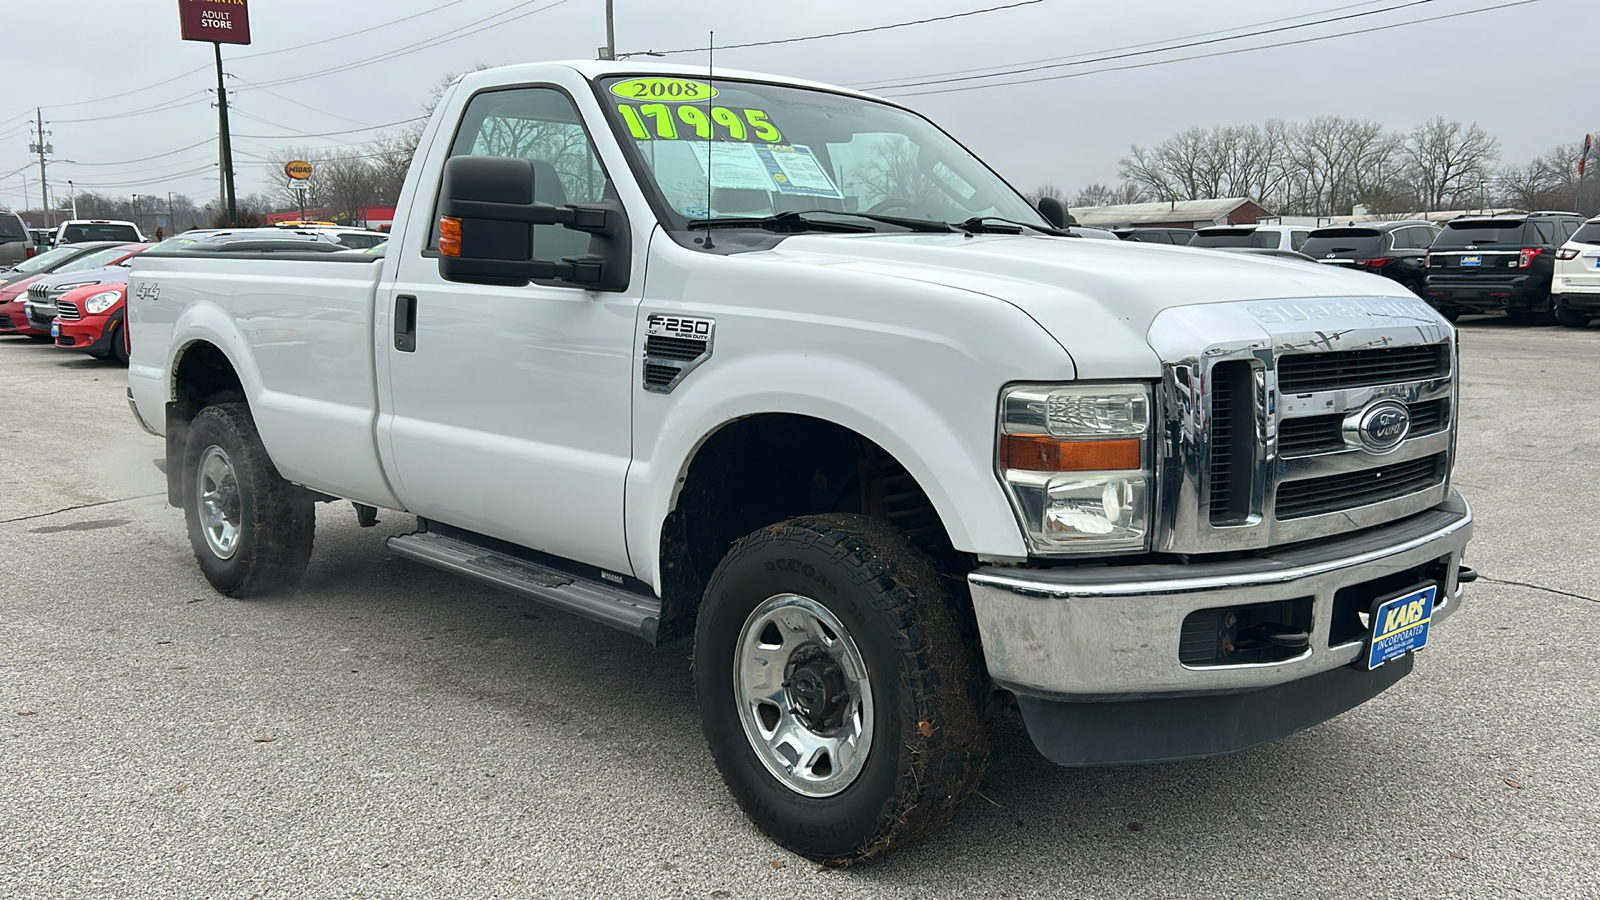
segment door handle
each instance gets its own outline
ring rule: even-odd
[[[416,313],[417,297],[408,295],[397,295],[395,300],[394,321],[394,346],[397,351],[406,352],[414,352],[416,348]]]

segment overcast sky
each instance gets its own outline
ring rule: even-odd
[[[1600,115],[1582,102],[1600,45],[1595,0],[1537,0],[1519,6],[1311,43],[1005,87],[900,98],[938,121],[1024,191],[1049,180],[1070,191],[1090,182],[1116,182],[1118,160],[1132,143],[1153,144],[1186,127],[1334,115],[1375,119],[1404,131],[1435,115],[1477,122],[1502,141],[1502,162],[1521,163],[1600,125]],[[592,57],[603,42],[605,0],[251,0],[252,46],[223,46],[233,106],[240,194],[262,190],[270,174],[260,158],[283,146],[350,146],[372,137],[370,127],[412,118],[442,74],[487,65]],[[27,152],[35,104],[41,106],[55,157],[48,178],[64,202],[67,184],[117,195],[186,193],[202,204],[216,195],[216,115],[205,89],[215,87],[211,45],[180,41],[176,0],[5,0],[0,22],[7,76],[0,107],[0,202],[19,207],[39,204],[38,165]],[[970,70],[984,71],[1169,41],[1210,40],[1226,29],[1256,30],[1405,6],[1340,22],[1099,64],[1044,70],[1029,77],[1083,72],[1367,28],[1502,5],[1511,0],[1212,0],[1042,0],[1018,8],[859,35],[718,52],[717,64],[868,88]],[[615,0],[618,52],[701,47],[713,28],[719,45],[804,36],[953,14],[1017,0],[807,0],[803,2]],[[343,71],[280,84],[273,83],[397,52]],[[485,18],[458,39],[403,52]],[[704,53],[668,55],[665,61],[701,64]],[[1580,93],[1558,99],[1569,80]]]

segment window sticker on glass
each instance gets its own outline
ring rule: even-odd
[[[756,147],[757,152],[768,165],[774,185],[780,193],[837,199],[842,199],[842,195],[817,160],[809,147],[802,145]]]
[[[706,174],[708,162],[714,189],[748,189],[770,191],[774,189],[773,179],[765,162],[761,159],[755,146],[743,143],[719,142],[715,143],[693,142],[688,145],[699,163],[702,176]]]

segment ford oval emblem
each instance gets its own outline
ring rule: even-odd
[[[1411,423],[1411,415],[1407,406],[1396,401],[1388,400],[1372,404],[1361,411],[1355,419],[1354,436],[1362,448],[1374,454],[1387,453],[1397,448],[1408,436]]]

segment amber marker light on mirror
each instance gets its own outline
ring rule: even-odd
[[[438,249],[441,256],[455,257],[459,258],[461,254],[461,239],[462,223],[460,218],[449,216],[441,216],[439,222],[439,232]]]

